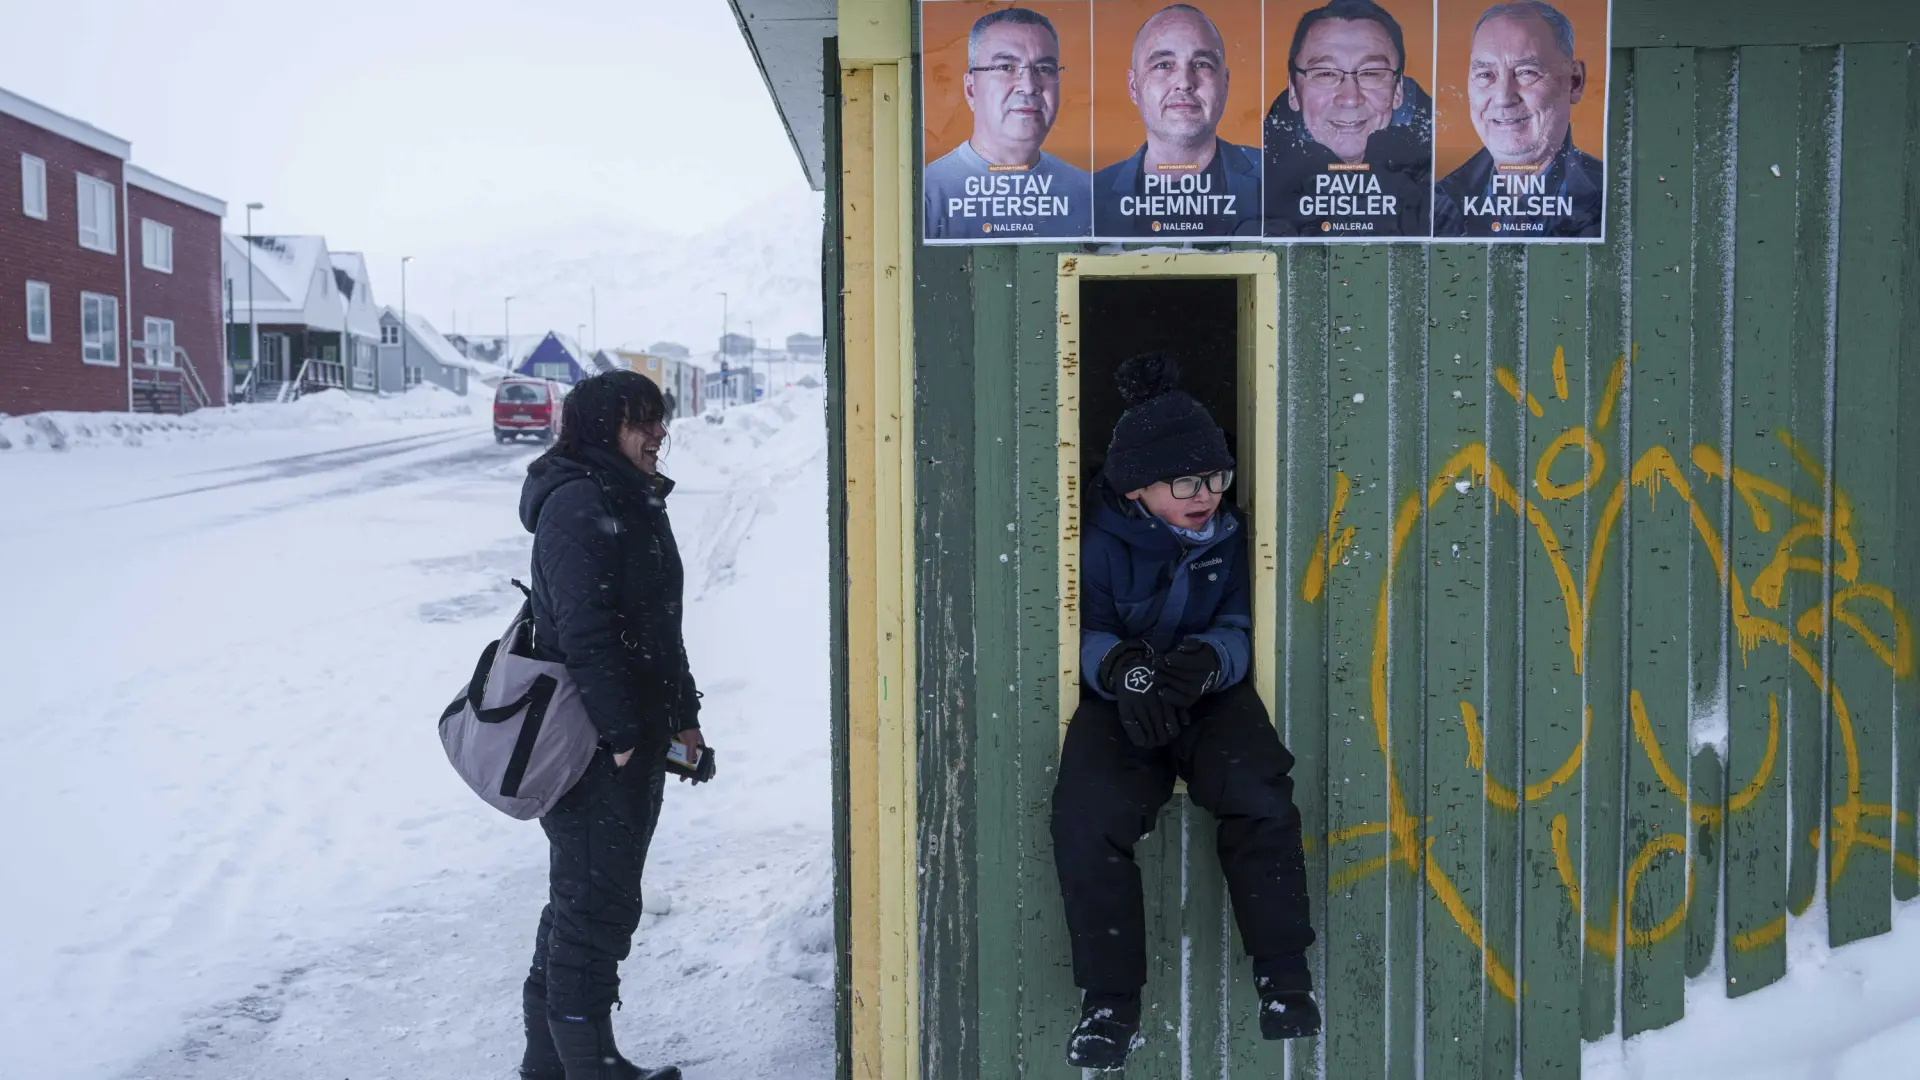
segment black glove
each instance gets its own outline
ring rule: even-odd
[[[1154,659],[1153,666],[1161,698],[1179,709],[1188,709],[1217,685],[1220,674],[1220,664],[1218,654],[1211,644],[1196,638],[1188,638],[1175,649]]]
[[[1173,741],[1186,721],[1184,712],[1160,696],[1151,647],[1144,642],[1135,640],[1116,645],[1101,662],[1100,684],[1115,695],[1122,727],[1134,745],[1148,748],[1163,746]]]

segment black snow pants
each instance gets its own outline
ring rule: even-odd
[[[1200,700],[1192,710],[1193,721],[1170,746],[1149,749],[1135,746],[1124,733],[1115,704],[1087,692],[1069,725],[1053,797],[1051,831],[1069,931],[1075,982],[1083,990],[1106,993],[1136,993],[1147,981],[1142,877],[1134,858],[1134,844],[1153,829],[1158,813],[1171,796],[1176,775],[1186,780],[1190,799],[1217,819],[1217,849],[1238,925],[1257,974],[1305,973],[1304,953],[1314,940],[1309,913],[1300,819],[1292,798],[1292,756],[1282,744],[1256,691],[1246,682]]]
[[[659,756],[638,752],[625,768],[615,768],[610,752],[602,747],[579,782],[540,821],[550,841],[550,895],[539,922],[527,989],[547,1001],[550,1014],[572,1018],[588,1018],[608,1013],[619,998],[618,964],[627,957],[642,914],[641,874],[662,804],[665,775]]]

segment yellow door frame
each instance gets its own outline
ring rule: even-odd
[[[1081,697],[1079,652],[1080,538],[1082,519],[1080,420],[1081,281],[1090,278],[1230,278],[1238,284],[1237,382],[1238,444],[1235,449],[1237,483],[1247,484],[1254,495],[1248,545],[1253,564],[1253,680],[1270,716],[1275,715],[1275,674],[1279,521],[1277,514],[1278,470],[1275,454],[1278,441],[1278,255],[1272,251],[1217,253],[1131,253],[1107,255],[1062,255],[1058,257],[1057,409],[1059,628],[1059,727],[1061,739]]]

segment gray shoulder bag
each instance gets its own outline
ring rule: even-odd
[[[518,820],[542,817],[571,789],[588,768],[598,745],[598,733],[586,712],[581,695],[564,664],[534,659],[530,594],[501,637],[486,646],[470,680],[440,717],[439,732],[447,757],[462,779],[488,804]]]

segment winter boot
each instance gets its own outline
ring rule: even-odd
[[[1298,977],[1280,976],[1276,977],[1256,976],[1256,986],[1261,1000],[1260,1025],[1263,1038],[1267,1040],[1281,1040],[1312,1037],[1321,1031],[1321,1015],[1312,993],[1310,981],[1303,975]]]
[[[544,988],[536,988],[531,981],[523,982],[523,1014],[526,1036],[526,1047],[519,1070],[520,1080],[566,1080],[565,1068],[555,1047],[550,1029]]]
[[[682,1080],[680,1068],[644,1069],[626,1060],[616,1047],[608,1013],[595,1017],[566,1019],[552,1014],[549,1025],[558,1055],[564,1065],[564,1080]]]
[[[1069,1040],[1067,1059],[1071,1066],[1099,1070],[1116,1070],[1123,1067],[1137,1040],[1140,1023],[1141,1001],[1138,993],[1122,994],[1086,992],[1083,996],[1083,1013]]]

